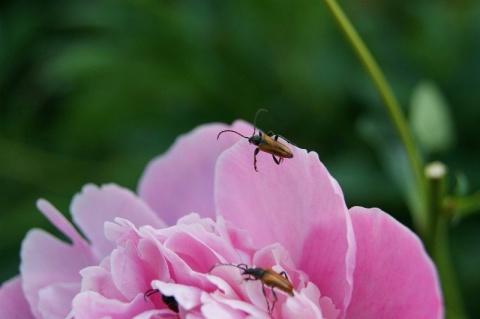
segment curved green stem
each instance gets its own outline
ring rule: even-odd
[[[444,210],[439,208],[444,198],[444,195],[441,184],[434,183],[429,185],[423,171],[424,164],[402,111],[382,72],[371,54],[335,0],[325,0],[334,17],[367,70],[382,98],[399,135],[406,150],[410,165],[414,173],[415,183],[419,197],[419,206],[412,210],[412,217],[417,231],[424,240],[437,265],[443,288],[448,318],[467,318],[460,295],[458,285],[452,265],[449,253],[448,232],[449,219]]]
[[[420,199],[420,207],[416,210],[412,211],[412,217],[416,228],[418,232],[424,239],[428,239],[430,236],[428,227],[429,223],[426,204],[427,200],[427,186],[423,174],[423,162],[417,147],[402,111],[380,68],[344,13],[335,0],[325,0],[334,17],[367,70],[382,98],[405,148],[411,167],[413,171]]]

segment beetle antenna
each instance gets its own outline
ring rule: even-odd
[[[147,290],[144,294],[144,299],[146,302],[146,298],[156,293],[158,293],[161,291],[158,289],[151,289]]]
[[[259,113],[263,111],[265,112],[269,112],[265,109],[259,109],[256,113],[255,117],[254,118],[254,130],[252,136],[255,135],[256,129],[256,120]]]
[[[249,267],[247,265],[243,263],[236,265],[237,264],[223,263],[216,263],[209,271],[209,273],[215,268],[219,266],[230,266],[238,268],[244,270]]]
[[[218,140],[220,135],[225,132],[232,132],[237,134],[243,137],[244,138],[248,139],[250,137],[247,137],[243,135],[236,131],[232,130],[226,130],[219,132],[219,134],[217,136],[217,140]]]

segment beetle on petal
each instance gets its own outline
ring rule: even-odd
[[[251,137],[245,136],[238,132],[233,130],[225,130],[220,132],[217,136],[217,141],[222,133],[228,132],[232,132],[237,134],[248,140],[250,144],[253,144],[257,146],[254,152],[254,169],[258,172],[257,166],[256,165],[257,161],[256,156],[261,151],[271,154],[276,164],[278,165],[282,162],[284,158],[293,158],[293,154],[289,148],[284,144],[278,141],[279,136],[290,144],[295,145],[281,135],[275,134],[271,131],[265,134],[259,130],[259,134],[255,136],[256,128],[256,120],[259,113],[263,111],[268,112],[264,109],[259,109],[256,114],[254,120],[254,131]]]
[[[278,298],[275,292],[274,288],[276,288],[290,295],[290,296],[294,296],[293,287],[286,274],[285,271],[278,273],[270,268],[265,268],[267,269],[256,267],[250,268],[245,264],[217,264],[213,266],[210,272],[216,267],[221,266],[231,266],[236,267],[242,270],[242,275],[246,276],[243,280],[257,280],[261,281],[262,285],[262,291],[265,297],[267,305],[268,312],[272,314],[276,301],[277,302]],[[270,287],[274,299],[271,308],[269,302],[266,296],[265,286]]]

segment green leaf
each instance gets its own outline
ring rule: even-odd
[[[410,124],[415,135],[423,150],[428,153],[445,151],[452,147],[455,141],[455,135],[453,123],[450,113],[448,103],[440,90],[433,82],[427,81],[422,81],[414,88],[411,99],[410,108]]]
[[[458,222],[459,220],[464,218],[467,216],[472,215],[476,213],[480,213],[480,191],[478,191],[468,196],[459,197],[447,198],[445,205],[447,209],[453,213],[454,222]]]

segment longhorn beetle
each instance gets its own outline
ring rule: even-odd
[[[174,297],[172,296],[168,296],[161,294],[163,303],[168,306],[168,308],[176,313],[179,313],[178,303]],[[144,298],[146,302],[146,298],[156,293],[158,293],[161,291],[158,289],[148,289],[144,294]]]
[[[256,267],[254,268],[250,268],[245,264],[242,263],[237,265],[236,264],[225,264],[217,264],[212,267],[209,272],[210,272],[215,268],[219,266],[231,266],[236,267],[243,271],[241,275],[248,276],[243,279],[247,281],[252,280],[260,280],[262,284],[262,291],[265,297],[269,314],[272,314],[276,301],[277,303],[278,298],[274,290],[276,288],[290,295],[290,296],[294,296],[292,283],[289,280],[285,272],[283,271],[279,273],[270,268],[265,269]],[[265,290],[265,286],[270,287],[274,299],[271,308],[267,298]]]
[[[278,165],[282,162],[284,158],[293,158],[293,154],[287,146],[277,140],[279,136],[290,144],[295,145],[286,139],[282,136],[274,133],[270,130],[267,134],[263,134],[259,129],[259,134],[255,136],[256,128],[256,120],[259,113],[263,111],[268,112],[264,109],[259,109],[256,113],[254,120],[254,130],[252,136],[248,137],[243,135],[236,131],[232,130],[225,130],[220,132],[217,136],[217,141],[221,134],[227,132],[232,132],[237,134],[248,140],[250,144],[258,146],[254,152],[254,169],[258,172],[256,164],[257,162],[256,155],[261,151],[271,154],[276,164]]]

